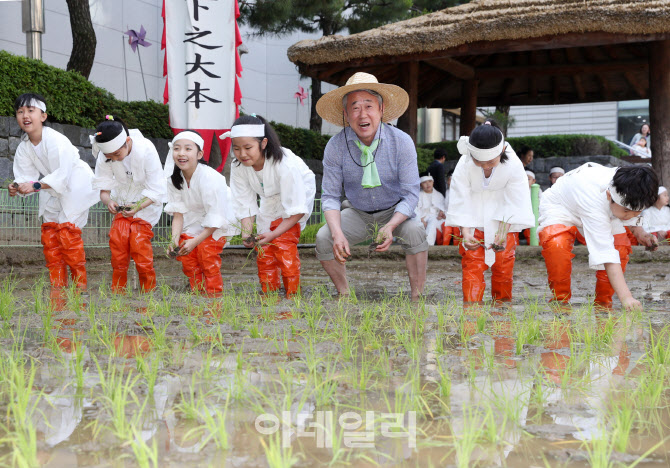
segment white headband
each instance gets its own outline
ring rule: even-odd
[[[107,154],[113,153],[121,148],[124,144],[129,135],[123,129],[121,133],[111,140],[107,142],[101,143],[96,141],[96,135],[89,136],[92,146],[92,150],[93,156],[97,158],[99,151],[106,155]]]
[[[554,167],[550,169],[549,174],[556,173],[565,174],[565,170],[563,168],[559,167]]]
[[[625,204],[623,200],[623,196],[617,191],[612,182],[611,181],[607,189],[608,190],[609,190],[612,201],[617,204],[629,210],[634,211],[638,211]]]
[[[469,143],[469,136],[461,136],[457,145],[457,148],[461,154],[470,155],[475,159],[482,162],[490,161],[501,155],[503,151],[505,142],[504,138],[502,138],[500,143],[496,147],[488,149],[481,149],[474,146]]]
[[[663,192],[667,192],[667,189],[665,187],[661,186],[659,186],[658,195],[662,194]]]
[[[39,109],[43,112],[46,112],[46,104],[42,101],[34,98],[33,97],[28,105],[28,107],[34,107]]]
[[[169,149],[168,153],[166,157],[164,168],[164,176],[169,179],[172,176],[174,169],[173,146],[176,141],[184,139],[189,140],[193,142],[198,145],[201,150],[204,150],[204,139],[198,134],[194,132],[186,130],[188,131],[183,131],[174,136],[173,140],[169,144],[168,142]]]
[[[536,178],[535,174],[531,171],[530,170],[526,170],[525,172],[527,176],[529,176],[533,178],[534,179]]]
[[[434,178],[432,177],[433,176],[427,175],[420,178],[420,183],[422,183],[426,181],[434,181]]]
[[[224,133],[218,138],[222,139],[228,138],[249,137],[265,137],[265,124],[244,124],[242,125],[234,125],[231,130]]]

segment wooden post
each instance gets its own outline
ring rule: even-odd
[[[463,82],[462,89],[462,102],[460,116],[460,135],[469,135],[476,126],[476,107],[478,87],[478,80],[468,80]]]
[[[418,94],[419,66],[418,61],[413,61],[403,65],[401,70],[402,86],[407,92],[409,96],[409,104],[407,110],[398,120],[398,128],[409,134],[416,144],[417,136],[417,124]]]
[[[649,43],[649,98],[650,124],[653,135],[651,139],[652,165],[656,172],[662,185],[670,185],[670,51],[670,40]]]

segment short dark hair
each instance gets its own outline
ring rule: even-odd
[[[183,188],[183,184],[184,180],[180,169],[175,165],[172,173],[170,177],[172,183],[176,189],[180,190]],[[200,133],[195,130],[188,129],[180,132],[175,135],[176,138],[180,134],[188,131],[196,134],[202,137]],[[199,151],[202,151],[202,148],[198,144],[194,142]],[[198,161],[200,163],[204,163],[203,158]]]
[[[446,159],[447,155],[448,155],[447,151],[443,148],[436,148],[434,152],[434,159],[437,160],[444,158]]]
[[[46,104],[46,100],[42,95],[35,93],[24,93],[17,97],[14,103],[14,109],[16,113],[20,107],[30,106],[30,104],[33,99],[41,101]]]
[[[528,152],[532,151],[532,148],[526,145],[523,145],[520,150],[519,152],[519,156],[525,156]]]
[[[623,195],[623,201],[626,206],[631,208],[635,211],[641,211],[655,204],[658,198],[658,194],[659,182],[656,174],[651,167],[639,166],[620,167],[615,173],[612,184],[619,194]]]
[[[475,128],[469,138],[469,143],[474,146],[480,149],[488,149],[495,148],[503,139],[503,133],[497,125],[493,125],[494,121],[488,120],[492,125],[481,125]],[[500,156],[501,157],[500,162],[505,163],[508,158],[503,149],[503,151]]]
[[[114,115],[108,115],[105,120],[100,123],[96,128],[96,133],[95,140],[99,143],[105,143],[111,141],[123,132],[125,132],[127,137],[130,134],[127,126],[123,120],[119,117]]]
[[[260,142],[266,137],[268,141],[265,150],[265,158],[268,160],[273,160],[277,162],[281,161],[283,157],[283,153],[280,140],[274,129],[263,117],[256,115],[243,115],[234,121],[233,126],[238,125],[257,125],[264,124],[264,129],[265,137],[259,137],[255,138]],[[236,165],[240,165],[239,161],[235,160]]]

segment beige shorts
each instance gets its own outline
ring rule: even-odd
[[[375,224],[381,228],[390,221],[395,211],[395,206],[385,210],[372,214],[352,208],[348,208],[341,211],[341,227],[345,237],[351,246],[371,239]],[[417,223],[412,219],[407,219],[394,230],[393,234],[401,245],[406,254],[413,255],[429,249],[426,232],[422,224]],[[332,234],[327,224],[318,231],[316,238],[316,255],[320,261],[334,260]]]

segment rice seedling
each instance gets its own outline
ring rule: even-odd
[[[141,432],[137,428],[133,427],[132,429],[133,435],[129,442],[131,448],[135,457],[135,461],[140,468],[158,468],[158,448],[155,437],[152,441],[151,446],[148,445],[146,441],[143,440]]]
[[[199,413],[199,419],[203,421],[206,430],[208,434],[203,443],[203,445],[212,440],[217,448],[218,449],[224,451],[229,449],[228,431],[226,425],[229,403],[230,399],[228,394],[225,399],[224,407],[222,411],[217,408],[203,406]]]
[[[289,468],[295,465],[299,460],[299,458],[293,454],[292,446],[284,447],[282,441],[281,432],[279,431],[267,437],[267,443],[265,438],[260,438],[260,442],[263,448],[266,460],[270,468]]]
[[[11,320],[15,313],[16,309],[16,304],[14,295],[14,291],[18,284],[18,279],[11,273],[0,282],[0,318],[5,322],[5,326],[7,326],[9,321]]]
[[[205,397],[207,396],[207,392],[204,392],[202,386],[198,386],[196,380],[197,376],[194,372],[191,377],[191,383],[189,387],[180,391],[180,403],[175,406],[185,419],[189,419],[196,420],[199,415],[199,410]]]
[[[629,444],[629,438],[639,416],[638,412],[636,411],[634,402],[628,397],[625,397],[620,400],[608,411],[607,415],[612,436],[614,447],[619,452],[626,452]]]
[[[463,407],[462,428],[460,435],[452,422],[452,432],[454,435],[454,447],[456,454],[457,467],[461,468],[470,468],[470,460],[474,451],[478,446],[483,433],[482,424],[484,418],[479,409],[472,406]]]
[[[147,386],[148,395],[153,397],[159,369],[161,364],[159,355],[155,354],[150,358],[145,358],[140,352],[135,354],[136,365],[137,369],[144,378]]]

